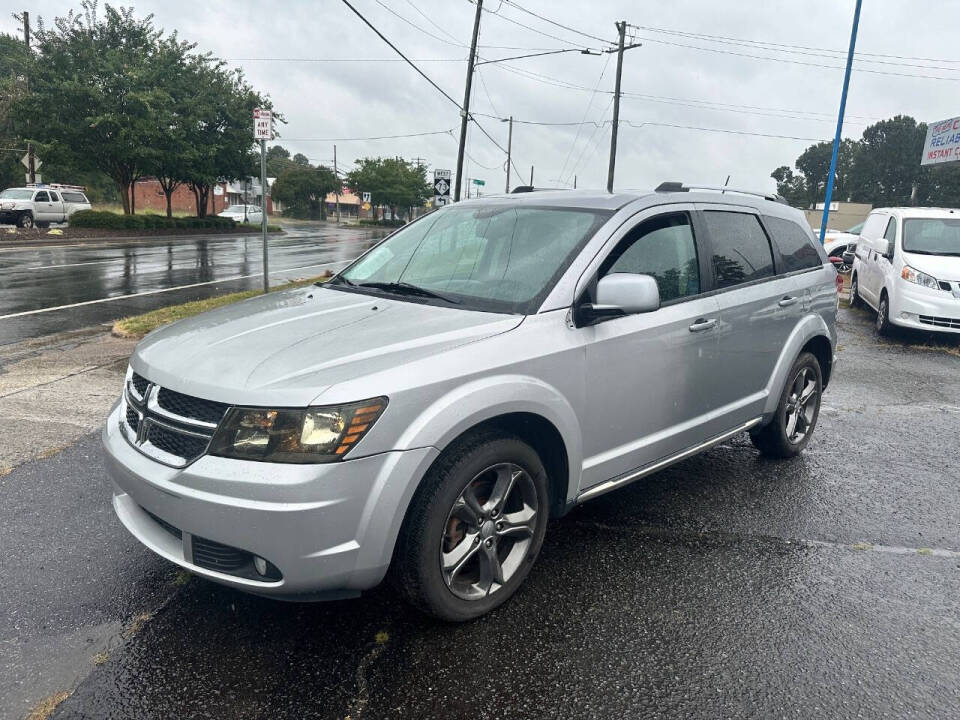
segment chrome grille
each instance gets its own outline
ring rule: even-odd
[[[132,373],[126,385],[121,416],[121,428],[127,440],[140,452],[157,461],[173,467],[185,467],[205,453],[219,421],[228,408],[226,404],[193,397],[155,385],[136,373]]]

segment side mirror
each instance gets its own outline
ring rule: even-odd
[[[855,252],[851,250],[843,252],[842,257],[843,262],[847,265],[852,266],[855,256]]]
[[[578,308],[579,324],[589,324],[602,319],[649,312],[659,309],[660,305],[659,288],[653,276],[628,273],[612,273],[600,279],[597,285],[597,303],[582,303]]]
[[[895,241],[891,240],[886,240],[883,255],[887,259],[892,261],[894,256],[895,246]]]

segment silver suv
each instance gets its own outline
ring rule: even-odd
[[[645,193],[531,192],[458,203],[404,226],[322,285],[259,297],[162,328],[144,339],[133,355],[124,390],[103,431],[116,512],[125,526],[148,548],[199,575],[248,592],[291,599],[351,597],[391,576],[403,594],[423,610],[448,620],[469,620],[507,601],[528,574],[541,548],[548,519],[747,430],[761,453],[782,458],[797,455],[811,439],[836,345],[837,275],[799,213],[770,196],[689,188],[670,182]]]

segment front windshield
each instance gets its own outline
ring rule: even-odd
[[[30,200],[33,194],[33,190],[27,189],[6,189],[0,193],[0,199]]]
[[[226,212],[244,213],[244,205],[231,205],[224,211]]]
[[[497,204],[478,207],[450,207],[437,211],[398,231],[340,274],[331,284],[341,289],[382,292],[412,296],[410,285],[436,296],[412,298],[418,300],[446,302],[470,309],[528,314],[538,307],[554,283],[583,245],[612,213],[600,210]],[[367,284],[376,284],[377,288],[362,289]]]
[[[960,218],[915,218],[903,220],[903,240],[902,247],[904,252],[935,255],[955,255],[960,256]]]

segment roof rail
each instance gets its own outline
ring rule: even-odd
[[[760,197],[766,200],[787,204],[786,200],[781,196],[777,194],[725,186],[697,185],[686,185],[680,182],[672,182],[668,181],[660,184],[655,190],[655,192],[687,192],[693,190],[717,191],[723,193],[727,192]]]

